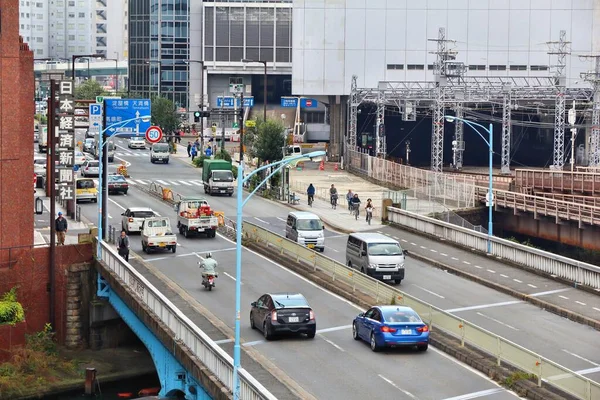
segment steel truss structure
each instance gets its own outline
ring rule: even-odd
[[[581,74],[582,78],[591,83],[594,91],[592,110],[592,122],[591,137],[589,151],[589,167],[600,167],[600,55],[586,55],[584,56],[579,56],[583,59],[593,59],[595,62],[595,67],[594,71],[586,72]]]
[[[377,88],[357,88],[357,77],[353,76],[349,103],[348,143],[351,149],[356,147],[358,106],[363,103],[377,103],[377,126],[385,125],[385,106],[399,109],[402,113],[417,106],[432,108],[432,156],[431,171],[441,172],[443,167],[444,110],[448,108],[461,109],[470,104],[487,103],[502,104],[503,118],[502,132],[501,169],[503,173],[510,173],[511,109],[519,103],[541,102],[559,104],[556,117],[562,116],[562,130],[555,131],[555,147],[561,147],[564,160],[564,105],[566,101],[588,102],[595,98],[593,123],[596,129],[596,142],[592,134],[592,140],[597,150],[595,154],[596,165],[600,165],[600,95],[594,96],[600,89],[600,55],[596,59],[597,70],[594,74],[593,89],[583,88],[568,88],[563,85],[564,80],[557,75],[545,77],[514,76],[492,77],[487,76],[479,77],[464,76],[464,64],[454,61],[455,52],[447,50],[446,45],[450,41],[445,38],[445,33],[440,29],[439,38],[433,40],[438,42],[437,59],[433,70],[441,74],[436,76],[436,81],[380,81]],[[457,151],[455,167],[462,166],[462,151]],[[385,135],[377,130],[377,143],[385,143]],[[460,129],[454,140],[463,142],[462,133]],[[561,44],[567,45],[561,32]],[[378,151],[376,156],[385,156],[384,152]],[[565,47],[560,47],[561,55],[565,52]],[[562,74],[565,68],[558,67]],[[379,150],[386,148],[379,145]]]

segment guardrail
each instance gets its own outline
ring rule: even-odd
[[[567,194],[549,193],[545,192],[534,192],[533,196],[534,195],[539,197],[550,198],[556,200],[577,204],[586,205],[596,207],[600,207],[600,197],[592,196],[577,195]]]
[[[566,171],[540,170],[529,170],[519,169],[515,171],[515,183],[517,187],[525,189],[530,188],[542,190],[554,190],[563,192],[568,191],[572,193],[576,193],[600,194],[600,174],[598,171],[592,172],[582,172],[578,171],[574,172]]]
[[[507,260],[544,273],[548,275],[553,275],[579,285],[584,285],[596,289],[600,289],[600,267],[579,261],[496,237],[491,237],[491,255]],[[470,249],[474,249],[481,252],[487,252],[488,236],[475,231],[463,228],[431,218],[412,213],[393,207],[388,207],[388,217],[391,222],[410,228],[416,231],[437,237]]]
[[[340,281],[352,288],[353,292],[359,291],[376,299],[377,303],[388,303],[395,299],[396,304],[407,305],[416,310],[432,329],[438,329],[460,339],[462,347],[466,344],[473,346],[493,356],[498,366],[504,362],[536,376],[538,387],[544,382],[580,399],[591,400],[600,398],[600,384],[589,379],[515,343],[510,341],[454,315],[422,301],[393,287],[350,268],[328,257],[307,248],[251,223],[244,222],[242,230],[245,239],[261,243],[314,268],[314,270],[326,273],[332,281]]]
[[[232,391],[233,379],[233,359],[203,332],[168,299],[127,262],[126,263],[108,243],[102,241],[101,248],[102,262],[117,275],[124,285],[128,285],[137,296],[138,300],[147,306],[156,316],[162,322],[174,333],[176,339],[189,348],[197,359],[228,388]],[[240,398],[250,400],[276,400],[277,398],[273,395],[244,369],[240,367]]]
[[[512,192],[494,189],[495,206],[500,206],[526,212],[532,212],[534,216],[538,214],[555,217],[558,221],[559,219],[577,222],[581,228],[583,223],[591,225],[600,225],[600,208],[592,206],[574,203],[515,192]],[[476,195],[479,201],[486,202],[486,197],[487,189],[479,187],[476,190]]]

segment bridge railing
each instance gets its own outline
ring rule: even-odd
[[[410,306],[434,329],[438,329],[460,339],[462,347],[466,344],[471,345],[493,356],[499,366],[504,362],[536,376],[539,387],[544,382],[580,399],[590,400],[600,398],[600,384],[587,378],[540,355],[457,316],[454,315],[401,291],[390,285],[372,278],[332,259],[251,223],[244,222],[242,230],[245,239],[266,245],[279,253],[289,256],[317,271],[325,273],[331,281],[341,281],[355,292],[361,292],[374,298],[378,304],[389,304],[393,299],[395,303]]]
[[[515,183],[518,188],[526,189],[531,188],[541,190],[555,190],[563,192],[568,191],[575,193],[592,193],[596,194],[600,193],[600,173],[597,171],[584,172],[578,171],[573,172],[567,171],[539,170],[529,170],[517,169],[515,172]]]
[[[491,255],[541,272],[547,275],[553,275],[579,285],[584,285],[596,289],[600,289],[600,267],[586,263],[496,237],[491,237]],[[412,213],[393,207],[388,207],[388,218],[392,222],[464,247],[482,252],[487,252],[488,235],[484,234],[421,215]]]
[[[233,359],[201,330],[167,298],[127,262],[122,259],[108,243],[101,242],[101,258],[103,263],[120,278],[123,284],[129,286],[137,296],[139,301],[148,307],[156,316],[162,322],[174,333],[176,339],[182,342],[198,359],[213,374],[227,387],[232,391],[233,381]],[[272,394],[245,370],[240,368],[240,398],[250,400],[277,400]]]

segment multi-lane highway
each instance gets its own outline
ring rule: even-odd
[[[482,392],[489,398],[515,398],[510,394],[463,365],[432,348],[425,354],[408,351],[372,354],[366,345],[351,340],[349,325],[354,315],[360,312],[357,308],[272,262],[249,251],[244,251],[242,286],[243,306],[243,340],[262,354],[317,398],[360,398],[374,395],[399,398],[442,399]],[[444,309],[459,313],[466,319],[535,351],[569,368],[587,373],[590,378],[600,380],[600,355],[594,343],[599,339],[598,332],[477,284],[446,273],[410,258],[407,277],[401,286],[403,290]],[[214,239],[180,237],[177,254],[142,254],[138,237],[131,236],[132,249],[171,279],[229,326],[233,326],[235,263],[234,244],[221,236]],[[300,291],[308,298],[316,312],[319,331],[316,340],[292,339],[264,342],[259,332],[250,330],[247,320],[250,302],[269,291]],[[125,141],[117,140],[117,157],[131,163],[129,170],[133,187],[160,179],[182,194],[202,194],[199,171],[175,159],[168,165],[151,165],[147,152],[127,149]],[[277,233],[283,233],[287,207],[255,197],[244,209],[244,220],[259,224]],[[120,214],[129,206],[149,206],[162,215],[174,218],[175,214],[169,206],[133,188],[126,196],[111,196],[109,202],[109,223],[120,228]],[[203,252],[212,251],[222,271],[215,291],[209,293],[202,290],[199,283],[198,262]],[[325,254],[344,263],[346,235],[327,231]],[[208,198],[214,208],[225,212],[228,217],[235,218],[235,197]],[[373,228],[398,239],[410,249],[410,243],[404,232],[391,228]],[[96,218],[96,205],[82,205],[82,213],[93,222]]]

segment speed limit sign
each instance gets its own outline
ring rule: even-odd
[[[157,126],[150,126],[146,131],[145,136],[146,140],[151,143],[156,143],[160,142],[163,136],[163,133],[161,128]]]

